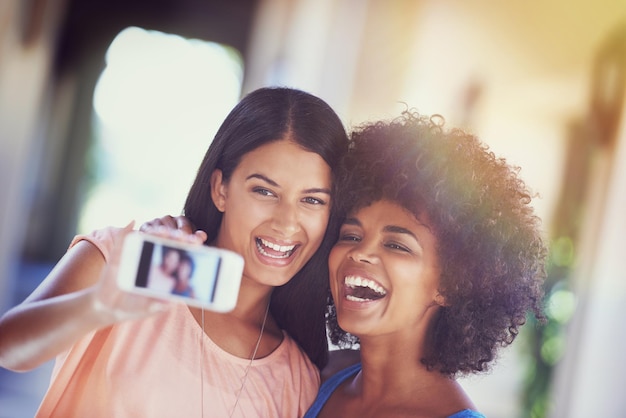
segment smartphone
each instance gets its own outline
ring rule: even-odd
[[[126,237],[123,244],[117,280],[119,287],[123,290],[169,300],[180,301],[192,306],[201,307],[214,311],[225,312],[232,310],[236,305],[244,264],[243,257],[235,252],[214,247],[194,245],[138,232],[131,232]]]

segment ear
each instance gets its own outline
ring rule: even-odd
[[[227,190],[226,186],[223,182],[222,171],[219,169],[215,169],[212,174],[210,179],[211,193],[211,197],[214,204],[220,212],[224,212],[227,195]]]

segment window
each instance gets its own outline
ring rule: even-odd
[[[134,27],[129,27],[118,34],[106,52],[106,66],[97,83],[94,94],[94,140],[87,167],[89,184],[79,221],[78,230],[83,233],[108,225],[122,226],[134,219],[139,223],[168,214],[180,214],[188,191],[210,142],[222,121],[240,98],[243,69],[242,59],[237,51],[227,46]]]

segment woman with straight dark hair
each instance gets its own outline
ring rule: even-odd
[[[201,232],[186,234],[148,223],[142,230],[171,238],[228,249],[242,255],[245,263],[237,304],[232,312],[219,313],[122,292],[116,285],[115,278],[122,241],[133,226],[103,229],[75,238],[66,254],[41,284],[25,301],[0,317],[0,365],[14,370],[28,370],[56,356],[52,382],[36,416],[136,416],[155,417],[186,416],[246,417],[301,416],[313,400],[319,387],[319,369],[327,363],[324,313],[327,300],[328,279],[327,256],[338,232],[334,204],[334,175],[340,159],[347,150],[347,138],[341,122],[333,110],[321,99],[299,90],[284,88],[263,88],[250,93],[229,113],[210,146],[185,202],[184,213]]]
[[[331,169],[333,177],[340,160],[346,149],[347,140],[344,128],[332,109],[316,97],[297,90],[261,89],[249,95],[232,110],[219,130],[205,156],[185,203],[184,214],[195,227],[207,233],[209,244],[214,240],[222,223],[222,215],[211,198],[207,180],[216,169],[221,170],[223,182],[228,182],[243,156],[263,145],[288,137],[302,148],[320,156]],[[327,284],[327,256],[335,241],[338,222],[335,210],[331,211],[328,230],[319,250],[312,257],[310,261],[287,282],[273,291],[270,311],[281,328],[286,330],[303,348],[320,369],[326,364],[328,354],[325,327],[319,318],[324,316]],[[294,177],[306,178],[307,173],[300,170],[293,172]]]

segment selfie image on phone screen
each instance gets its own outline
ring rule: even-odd
[[[189,251],[160,244],[145,241],[143,245],[135,283],[139,287],[143,287],[160,294],[170,294],[183,296],[211,303],[215,297],[216,278],[219,271],[221,258],[217,255]]]

